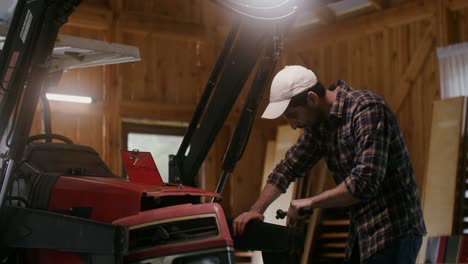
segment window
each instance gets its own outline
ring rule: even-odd
[[[139,151],[150,152],[154,160],[164,182],[168,182],[169,173],[168,170],[169,154],[176,154],[182,141],[185,130],[185,127],[157,126],[159,125],[146,125],[129,123],[125,123],[122,125],[123,133],[123,149],[130,150],[138,149]]]
[[[439,63],[441,92],[441,98],[443,99],[461,96],[468,96],[468,75],[466,74],[468,70],[468,43],[462,43],[436,49]]]

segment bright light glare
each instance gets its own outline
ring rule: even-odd
[[[50,93],[46,93],[46,97],[48,100],[55,101],[62,101],[67,102],[84,103],[89,104],[92,102],[92,98],[91,97],[77,96],[67,95]]]

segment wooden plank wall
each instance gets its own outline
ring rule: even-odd
[[[50,89],[57,92],[93,96],[97,102],[89,106],[72,106],[56,103],[52,105],[54,132],[64,134],[79,143],[92,146],[99,152],[114,171],[120,171],[121,117],[144,118],[159,120],[188,121],[210,73],[230,24],[231,15],[209,1],[199,0],[84,0],[61,33],[134,45],[140,48],[142,61],[115,66],[98,67],[67,72],[58,87]],[[410,1],[382,11],[354,19],[322,26],[318,29],[290,33],[279,68],[287,64],[300,64],[312,68],[325,85],[342,78],[357,89],[368,89],[382,95],[394,108],[398,115],[416,171],[419,187],[423,184],[427,156],[432,107],[433,100],[438,98],[438,69],[435,49],[442,39],[467,40],[466,1],[454,0],[443,0],[443,9],[439,9],[439,1]],[[267,140],[275,138],[271,127],[279,123],[257,121],[244,156],[229,181],[225,195],[224,205],[228,214],[235,215],[249,208],[257,196],[260,189]],[[227,142],[234,128],[232,122],[228,122],[217,139],[202,170],[206,176],[203,182],[208,189],[213,190],[221,171],[220,167]],[[236,116],[245,97],[243,93],[231,118]],[[39,132],[39,122],[37,117],[32,134]]]
[[[290,64],[295,63],[308,66],[315,71],[319,79],[327,85],[338,79],[344,79],[352,88],[370,90],[380,95],[391,105],[399,117],[401,125],[415,169],[418,183],[422,182],[424,172],[431,118],[432,102],[438,95],[438,84],[435,80],[437,68],[433,42],[437,28],[434,18],[435,10],[423,4],[410,3],[372,15],[359,18],[352,22],[341,22],[307,34],[302,33],[289,47],[287,57]],[[416,71],[407,82],[409,87],[405,87],[403,76],[407,76],[407,71]],[[429,43],[432,47],[417,58],[416,53]],[[401,104],[399,100],[405,96],[401,89],[408,89],[408,94]],[[421,64],[414,66],[408,67],[417,63]],[[412,64],[412,60],[418,60]],[[415,66],[421,66],[415,70]]]

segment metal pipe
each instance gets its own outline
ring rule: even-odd
[[[221,194],[223,191],[226,184],[227,180],[229,177],[230,172],[223,170],[222,174],[219,181],[215,192]],[[218,202],[218,200],[214,197],[213,196],[212,202]]]
[[[41,113],[42,117],[41,124],[42,133],[45,134],[52,134],[51,122],[51,118],[50,105],[48,100],[45,95],[43,95],[40,100],[41,104]],[[45,139],[45,142],[50,142],[53,140],[49,139]]]

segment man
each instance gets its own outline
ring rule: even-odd
[[[275,168],[268,178],[267,184],[250,210],[238,216],[233,223],[233,233],[238,236],[243,234],[246,226],[252,220],[263,221],[266,208],[297,178],[302,177],[323,157],[327,164],[338,186],[310,198],[294,200],[290,203],[287,218],[287,225],[291,226],[304,216],[299,215],[300,208],[350,207],[351,211],[349,234],[346,249],[346,263],[414,263],[421,245],[422,237],[426,232],[413,170],[405,143],[396,116],[380,97],[368,91],[354,90],[341,80],[337,82],[328,89],[324,89],[313,72],[301,66],[287,66],[274,77],[271,85],[270,102],[262,117],[272,119],[282,116],[286,118],[293,129],[299,128],[304,129],[296,144],[289,149],[284,158]]]

